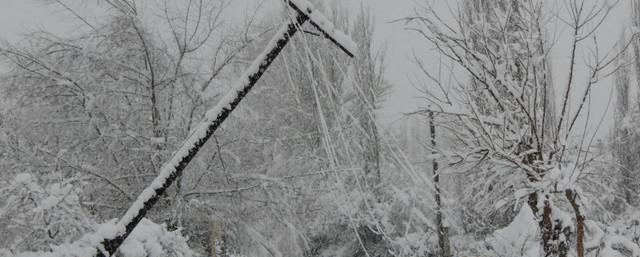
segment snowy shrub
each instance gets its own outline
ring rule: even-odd
[[[525,205],[520,210],[520,211],[514,219],[508,226],[498,230],[493,235],[493,236],[487,239],[488,248],[496,252],[498,256],[539,256],[541,243],[537,236],[538,231],[537,222],[534,215],[529,207]]]
[[[124,242],[115,256],[120,257],[187,257],[198,256],[195,252],[190,249],[187,243],[187,238],[182,236],[179,230],[173,231],[168,231],[165,224],[159,225],[147,219],[143,219],[128,238]],[[105,235],[109,235],[115,226],[115,220],[96,226],[96,232],[88,233],[72,243],[65,243],[55,246],[51,246],[52,251],[22,252],[13,254],[12,251],[5,249],[0,249],[0,256],[6,257],[81,257],[94,256],[99,248],[99,246]]]
[[[119,251],[122,257],[185,257],[196,256],[195,252],[191,250],[187,243],[188,239],[181,234],[179,230],[173,231],[168,231],[165,224],[159,225],[147,219],[143,219],[133,231],[131,235],[127,238],[119,249]]]
[[[79,196],[82,192],[76,185],[79,180],[76,178],[68,179],[42,186],[34,175],[27,173],[19,173],[11,181],[0,187],[0,230],[4,231],[7,240],[0,240],[0,248],[7,248],[12,251],[37,250],[48,250],[48,244],[59,244],[67,240],[76,238],[92,229],[95,224],[82,208]]]
[[[50,183],[43,187],[34,175],[27,173],[19,173],[12,180],[0,185],[0,229],[5,233],[2,237],[8,240],[0,240],[0,256],[14,257],[48,256],[54,257],[91,256],[97,252],[97,247],[107,233],[113,226],[114,221],[100,225],[83,209],[80,197],[82,190],[77,185],[80,179],[74,178]],[[143,219],[120,249],[119,257],[187,257],[196,255],[187,245],[187,238],[182,236],[179,230],[173,231],[168,231],[165,225],[156,224],[147,219]]]

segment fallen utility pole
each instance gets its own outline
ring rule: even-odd
[[[138,197],[122,218],[118,222],[110,234],[106,236],[97,250],[96,257],[103,257],[113,255],[142,219],[158,200],[163,193],[180,175],[200,149],[244,98],[287,44],[302,24],[308,21],[348,55],[352,57],[355,55],[355,43],[341,32],[335,29],[333,25],[306,0],[285,0],[286,4],[296,11],[296,17],[291,19],[288,23],[282,26],[263,52],[257,58],[234,85],[229,93],[222,98],[217,105],[207,111],[204,118],[196,127],[174,154],[171,159],[162,166],[157,177],[152,182]]]

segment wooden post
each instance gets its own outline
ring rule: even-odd
[[[210,257],[226,257],[226,244],[224,230],[224,222],[217,220],[213,220],[209,222],[209,237]]]
[[[438,233],[438,238],[440,250],[440,257],[451,257],[453,256],[451,251],[449,239],[449,228],[444,224],[443,220],[442,205],[441,201],[440,184],[439,185],[440,180],[439,171],[438,172],[439,166],[437,160],[434,159],[432,163],[432,170],[434,174],[433,178],[435,190],[436,212],[437,225]],[[434,113],[430,110],[429,115],[430,141],[433,148],[432,154],[437,154],[436,145],[437,147],[436,134],[434,120]]]

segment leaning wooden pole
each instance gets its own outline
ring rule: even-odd
[[[163,165],[158,175],[147,188],[143,191],[121,219],[117,223],[115,229],[111,230],[111,234],[107,235],[97,250],[96,257],[104,257],[113,255],[142,219],[158,200],[163,193],[181,174],[200,149],[244,98],[287,44],[302,24],[311,19],[314,27],[318,28],[321,32],[350,56],[353,56],[355,46],[351,40],[335,29],[322,14],[316,12],[311,4],[304,0],[286,0],[284,1],[296,11],[296,17],[281,27],[266,47],[264,52],[260,54],[239,80],[234,85],[231,91],[221,99],[217,105],[206,112],[204,119],[199,123],[175,153],[170,160]]]

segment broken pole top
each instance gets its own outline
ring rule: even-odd
[[[328,20],[321,12],[317,11],[309,1],[305,0],[284,0],[289,6],[301,15],[305,15],[309,20],[309,22],[327,38],[339,47],[344,52],[349,56],[353,58],[357,50],[357,44],[349,37],[339,30],[335,28],[335,25]]]
[[[169,160],[163,164],[156,177],[148,187],[144,189],[120,220],[104,234],[99,235],[103,240],[96,247],[97,252],[94,256],[101,257],[113,255],[135,228],[140,221],[155,204],[166,190],[181,174],[200,149],[239,104],[242,99],[246,96],[297,31],[301,25],[310,20],[312,25],[319,29],[325,36],[333,42],[348,55],[353,57],[357,47],[351,39],[338,30],[320,13],[314,10],[313,6],[306,0],[285,0],[292,9],[296,10],[297,16],[281,27],[262,52],[247,69],[232,87],[230,91],[212,108],[206,112],[202,121],[196,126]]]

